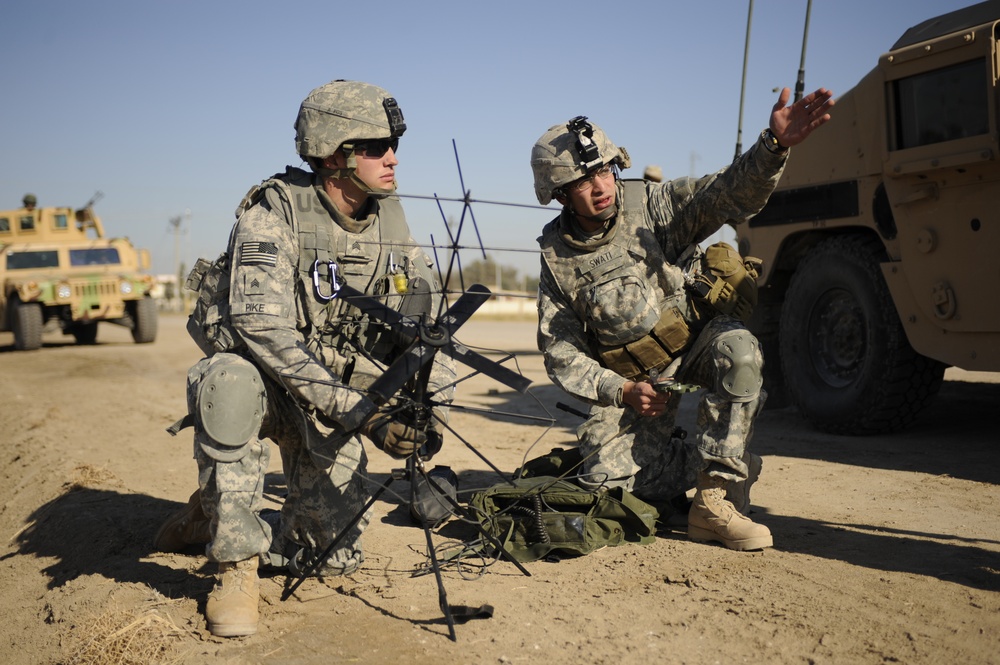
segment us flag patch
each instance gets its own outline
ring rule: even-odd
[[[277,249],[275,244],[271,242],[245,242],[241,244],[240,259],[240,265],[261,266],[275,266],[277,259]]]

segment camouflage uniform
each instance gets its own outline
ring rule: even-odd
[[[318,177],[292,168],[270,182],[277,186],[251,192],[230,238],[229,252],[232,262],[230,306],[232,326],[239,339],[238,352],[216,354],[195,365],[189,374],[189,407],[194,411],[198,387],[213,365],[235,366],[249,362],[261,371],[266,389],[266,412],[258,432],[236,452],[219,445],[200,428],[196,428],[195,448],[203,508],[213,524],[207,554],[214,561],[239,561],[272,552],[271,561],[290,559],[300,550],[322,551],[343,531],[369,498],[365,476],[367,458],[359,436],[344,434],[357,428],[374,406],[362,392],[382,371],[369,355],[382,362],[392,347],[383,329],[337,298],[325,303],[317,294],[308,267],[313,259],[299,257],[309,247],[326,245],[317,250],[337,259],[340,276],[356,289],[371,294],[392,293],[390,272],[394,266],[404,266],[409,278],[419,276],[435,284],[428,258],[415,245],[398,212],[408,247],[385,247],[384,208],[399,201],[369,198],[367,212],[359,221],[341,213],[318,184]],[[262,516],[262,491],[270,456],[266,438],[278,443],[288,491],[280,515]],[[365,514],[320,571],[335,574],[353,571],[363,558],[359,538],[371,515]],[[449,361],[435,361],[428,389],[437,390],[452,384],[455,371]],[[302,218],[309,215],[321,220],[304,240]],[[332,276],[324,274],[320,279],[324,295],[330,294]],[[287,199],[272,195],[283,185],[294,185]],[[350,362],[350,387],[340,383]],[[451,390],[446,388],[439,397],[449,399]]]
[[[618,211],[604,236],[586,240],[568,208],[546,226],[539,241],[543,254],[538,301],[539,320],[538,341],[550,379],[570,394],[593,405],[588,420],[577,430],[590,485],[621,485],[646,498],[665,500],[691,489],[700,470],[732,481],[747,478],[747,466],[741,458],[752,432],[752,425],[765,397],[763,391],[744,400],[735,400],[719,387],[733,366],[723,347],[734,339],[750,349],[758,372],[763,362],[757,342],[738,319],[722,315],[710,317],[693,304],[685,289],[683,269],[674,264],[689,245],[703,241],[727,223],[742,223],[761,209],[776,184],[785,158],[766,149],[759,143],[722,171],[696,180],[683,178],[663,183],[645,182],[639,214],[623,214],[626,182],[616,182]],[[622,402],[622,389],[627,379],[603,365],[598,354],[602,334],[614,334],[615,310],[642,310],[629,300],[649,298],[654,317],[674,306],[688,324],[692,336],[675,378],[707,388],[700,398],[695,441],[672,439],[679,399],[673,396],[664,414],[655,418],[642,417]],[[598,264],[603,254],[599,247],[618,244],[622,249],[614,259],[628,263],[611,282],[588,281],[586,255]],[[634,277],[620,280],[623,271]]]

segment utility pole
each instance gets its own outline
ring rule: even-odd
[[[172,301],[174,306],[178,305],[180,302],[180,242],[181,226],[183,219],[181,215],[172,217],[167,221],[172,228],[174,243],[174,253],[173,268],[174,284]]]
[[[168,220],[169,224],[172,229],[174,240],[174,273],[175,281],[174,298],[173,298],[175,306],[180,306],[182,310],[184,306],[184,299],[182,283],[183,276],[181,274],[183,267],[181,261],[181,237],[185,232],[182,226],[185,220],[190,220],[191,214],[190,209],[186,209],[184,215],[178,215],[173,217]]]

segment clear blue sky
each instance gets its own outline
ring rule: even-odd
[[[99,189],[105,196],[95,207],[110,235],[124,235],[152,251],[155,272],[173,272],[175,244],[168,220],[189,210],[180,256],[188,267],[197,256],[216,256],[224,247],[236,205],[250,186],[300,160],[293,150],[293,122],[300,102],[311,89],[336,78],[364,80],[385,87],[399,100],[409,127],[399,149],[398,188],[404,194],[462,196],[451,141],[456,141],[466,187],[474,198],[534,204],[529,158],[531,145],[549,126],[583,113],[634,156],[628,177],[640,177],[646,163],[661,164],[667,177],[711,172],[732,160],[736,141],[748,0],[615,2],[523,0],[501,2],[447,1],[320,2],[76,0],[34,0],[0,4],[0,99],[0,208],[17,208],[24,193],[35,192],[41,205],[81,205]],[[906,29],[924,19],[973,3],[954,0],[813,0],[806,58],[806,90],[824,86],[842,94],[861,78]],[[777,86],[795,87],[801,52],[807,0],[758,0],[754,5],[743,127],[743,147],[749,147],[766,124]],[[486,245],[532,249],[540,227],[556,212],[476,204],[474,212]],[[419,242],[445,237],[440,214],[432,203],[406,201],[411,228]],[[497,254],[501,261],[535,273],[538,258],[531,254]],[[444,212],[456,219],[462,207],[451,203]],[[474,244],[471,227],[462,240]]]

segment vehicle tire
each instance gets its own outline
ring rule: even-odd
[[[92,345],[96,343],[98,328],[98,322],[94,322],[74,324],[71,331],[77,343],[83,345]]]
[[[916,353],[908,341],[878,264],[887,258],[879,240],[860,236],[841,236],[821,242],[801,261],[787,291],[780,321],[780,360],[789,391],[802,413],[818,429],[834,433],[855,435],[885,433],[901,430],[913,422],[941,386],[946,365]]]
[[[44,322],[43,311],[41,303],[31,302],[25,303],[15,299],[13,303],[12,326],[15,342],[15,350],[32,350],[40,348],[42,344],[42,334]]]
[[[132,334],[133,340],[139,344],[151,343],[155,340],[158,329],[158,313],[155,301],[148,296],[140,300],[130,302],[130,311],[133,323]]]

